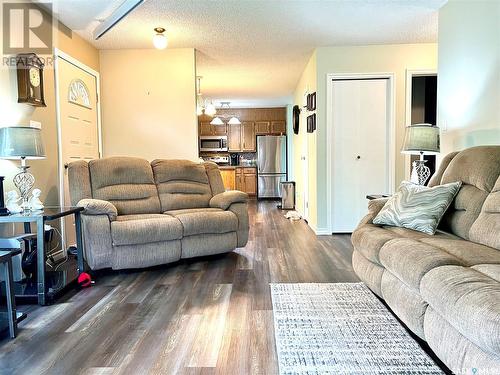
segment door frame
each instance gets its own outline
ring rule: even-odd
[[[412,78],[422,76],[437,76],[437,69],[406,69],[405,86],[405,127],[411,125],[411,116],[412,94]],[[409,181],[411,173],[410,171],[411,161],[411,157],[409,154],[405,154],[404,159],[405,157],[405,169],[404,178]]]
[[[327,227],[329,232],[333,234],[332,212],[333,214],[333,183],[332,179],[333,153],[332,143],[333,139],[333,118],[331,102],[333,81],[337,80],[384,79],[388,79],[389,90],[388,97],[389,110],[388,117],[389,126],[388,143],[389,151],[388,155],[389,171],[388,182],[390,194],[394,192],[395,186],[395,172],[396,168],[395,161],[395,119],[396,115],[395,111],[396,107],[395,86],[395,72],[375,72],[373,73],[327,73],[326,76],[326,160],[327,169],[326,173],[327,181]]]
[[[95,77],[96,81],[97,101],[96,105],[97,113],[97,123],[98,151],[101,158],[102,154],[102,136],[101,119],[100,96],[100,74],[96,71],[73,57],[57,48],[54,48],[54,75],[55,93],[56,115],[57,139],[58,166],[59,190],[59,202],[61,206],[64,201],[64,162],[62,158],[62,142],[61,117],[60,113],[61,105],[59,97],[59,60],[62,59],[79,68],[91,75]],[[65,251],[66,245],[64,218],[61,218],[61,243],[64,251]]]

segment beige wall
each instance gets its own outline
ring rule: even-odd
[[[42,190],[42,199],[46,205],[55,205],[59,204],[58,158],[57,153],[57,133],[54,76],[53,65],[47,65],[44,71],[44,94],[47,107],[35,107],[25,104],[17,104],[17,77],[15,69],[10,69],[2,65],[0,69],[0,126],[29,125],[30,120],[42,122],[42,133],[46,154],[46,159],[29,161],[30,169],[36,180],[35,186]],[[54,27],[54,46],[99,72],[99,57],[96,49],[76,34],[69,36],[59,31]],[[12,178],[18,171],[18,163],[13,161],[0,160],[0,175],[6,176],[5,187],[6,191],[13,189]],[[13,226],[2,227],[3,233],[13,234]],[[0,37],[0,44],[3,42]]]
[[[442,130],[442,156],[451,151],[460,150],[472,146],[488,144],[500,144],[500,1],[460,1],[452,0],[442,7],[439,12],[439,41],[438,90],[438,123]]]
[[[304,137],[308,137],[309,154],[309,168],[313,170],[309,175],[309,204],[311,226],[320,233],[327,233],[327,206],[326,175],[327,171],[326,162],[327,147],[326,130],[326,76],[330,73],[395,73],[395,110],[396,142],[395,147],[396,163],[395,167],[396,185],[404,178],[404,157],[400,153],[404,136],[405,118],[405,82],[407,69],[414,70],[420,69],[431,70],[437,69],[437,44],[402,44],[395,45],[346,46],[338,47],[322,47],[315,50],[317,97],[317,130],[312,137],[306,134],[301,134],[296,142],[301,143]],[[299,82],[295,94],[296,101],[302,95],[304,88]],[[300,176],[302,172],[298,160],[294,165],[294,176]],[[313,69],[308,65],[301,79],[305,79]],[[296,159],[298,148],[294,148],[294,159]],[[316,211],[316,218],[311,217]]]
[[[194,160],[198,159],[195,75],[195,49],[181,49],[153,50],[100,50],[103,153],[105,157],[110,156],[122,155],[139,157],[151,160],[158,158],[173,158]]]
[[[292,147],[293,169],[292,174],[296,184],[296,208],[303,216],[304,198],[304,191],[307,186],[309,207],[308,222],[315,229],[317,220],[316,209],[316,194],[311,193],[316,190],[316,133],[307,133],[306,128],[306,120],[309,113],[302,107],[304,100],[304,94],[306,91],[311,92],[315,92],[317,88],[316,56],[316,52],[314,52],[308,62],[297,84],[294,94],[294,105],[301,107],[299,134],[295,135],[293,132],[289,132],[289,137],[292,137]],[[307,181],[305,178],[305,172],[303,169],[307,162]]]

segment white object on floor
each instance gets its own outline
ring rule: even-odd
[[[289,211],[283,216],[286,216],[284,217],[293,221],[295,220],[299,220],[301,219],[301,215],[296,211]]]
[[[299,284],[285,283],[287,284],[270,284],[273,308],[275,336],[280,374],[326,374],[404,374],[410,372],[414,374],[444,374],[383,304],[378,300],[363,283],[321,283]]]

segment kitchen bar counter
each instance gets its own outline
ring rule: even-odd
[[[233,170],[241,168],[256,168],[256,166],[247,166],[239,165],[235,166],[225,165],[219,165],[219,169],[222,170]]]

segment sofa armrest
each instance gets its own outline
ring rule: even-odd
[[[248,194],[237,190],[233,190],[231,191],[227,191],[218,194],[212,197],[209,203],[210,207],[224,209],[222,210],[227,210],[232,204],[237,203],[246,203],[248,200]]]
[[[364,224],[372,223],[373,220],[377,215],[389,199],[390,198],[377,198],[379,199],[374,199],[369,201],[368,204],[368,213],[361,221],[358,226],[358,227]]]
[[[83,199],[78,202],[77,206],[84,208],[83,214],[88,215],[107,215],[111,221],[115,221],[118,214],[116,207],[110,202],[102,200],[96,199]]]

